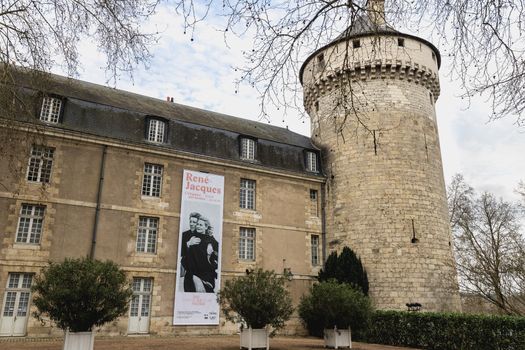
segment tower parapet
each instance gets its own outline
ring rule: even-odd
[[[421,303],[426,310],[458,310],[460,306],[452,249],[435,107],[440,92],[438,72],[440,63],[439,51],[429,42],[414,36],[398,32],[384,21],[383,1],[369,1],[370,8],[367,15],[359,17],[354,24],[331,43],[313,53],[302,66],[300,75],[304,91],[304,105],[311,118],[312,139],[323,151],[323,165],[328,177],[326,189],[326,226],[328,250],[338,250],[347,244],[360,255],[369,273],[370,293],[377,307],[387,309],[405,309],[407,303]]]

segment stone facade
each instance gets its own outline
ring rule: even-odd
[[[356,33],[320,49],[309,58],[302,68],[305,107],[311,118],[313,142],[322,149],[324,169],[327,175],[326,194],[326,238],[329,250],[339,250],[347,244],[361,257],[368,272],[371,295],[377,308],[404,310],[407,303],[420,303],[427,311],[460,310],[460,305],[452,249],[438,132],[434,105],[439,95],[438,66],[439,54],[435,48],[423,40],[384,28],[372,33]]]
[[[68,130],[66,118],[78,118],[74,114],[64,116],[63,129],[58,130],[48,125],[39,130],[30,129],[25,146],[12,149],[20,153],[3,155],[2,163],[11,158],[17,159],[24,169],[21,176],[15,177],[8,167],[0,167],[2,186],[0,190],[0,303],[4,308],[9,275],[17,273],[37,274],[48,261],[61,261],[65,258],[90,255],[102,158],[105,149],[104,179],[100,199],[100,208],[94,257],[103,260],[110,259],[119,264],[130,277],[152,278],[153,282],[148,333],[153,334],[190,334],[231,333],[237,330],[236,326],[221,319],[219,326],[172,326],[176,280],[182,177],[184,169],[221,175],[225,177],[224,212],[222,246],[222,281],[245,273],[246,269],[258,267],[282,274],[286,270],[293,274],[289,287],[296,304],[311,284],[323,261],[321,245],[318,247],[319,261],[313,265],[310,244],[312,235],[322,236],[321,213],[319,196],[312,203],[311,190],[321,194],[324,177],[317,173],[299,172],[244,161],[222,159],[165,148],[145,143],[140,144]],[[45,206],[41,239],[35,244],[15,242],[20,226],[21,208],[25,203]],[[31,149],[36,144],[44,144],[54,150],[50,181],[46,183],[28,181],[26,170]],[[157,217],[159,221],[155,253],[137,252],[137,228],[140,216]],[[141,192],[145,163],[163,165],[163,172],[160,198],[143,196]],[[255,228],[255,260],[244,260],[239,257],[239,232],[241,227]],[[242,209],[239,205],[240,178],[255,180],[255,210]],[[62,334],[60,330],[42,325],[29,315],[34,309],[30,306],[24,334],[31,336],[54,336]],[[104,334],[130,334],[127,316],[101,329]],[[303,332],[296,314],[285,331],[292,333]],[[10,133],[27,133],[27,125],[11,122]],[[290,145],[273,143],[274,154],[279,154],[281,147],[292,153]],[[72,97],[65,103],[74,104]],[[303,149],[297,148],[300,155]]]

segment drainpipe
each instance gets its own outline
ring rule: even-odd
[[[94,259],[95,253],[98,226],[100,211],[100,207],[101,197],[104,179],[105,162],[107,151],[107,145],[103,145],[103,151],[101,161],[100,170],[100,174],[98,186],[96,205],[95,215],[92,236],[92,242],[90,252],[90,256],[89,254],[90,259]]]
[[[326,221],[325,200],[325,194],[326,184],[322,182],[321,187],[321,218],[322,230],[321,234],[322,246],[322,254],[323,260],[322,265],[323,269],[325,268],[326,254]]]

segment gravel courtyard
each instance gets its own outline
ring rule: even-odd
[[[239,349],[239,335],[235,336],[196,336],[174,337],[128,337],[96,338],[95,343],[95,350],[133,350],[144,349],[167,350],[204,350],[208,349],[221,350],[230,350]],[[47,340],[35,339],[15,339],[17,338],[3,339],[0,338],[0,349],[5,350],[23,350],[27,349],[50,350],[61,350],[63,341],[60,339]],[[270,340],[270,349],[275,350],[299,350],[322,349],[324,348],[322,339],[311,338],[285,337],[277,337]],[[367,344],[353,342],[353,349],[364,350],[401,350],[406,348]]]

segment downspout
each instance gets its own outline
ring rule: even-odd
[[[321,226],[322,232],[321,231],[322,249],[322,266],[323,270],[325,268],[326,256],[326,221],[325,200],[325,194],[326,184],[322,182],[321,187],[321,222],[322,228]]]
[[[103,187],[104,179],[105,162],[107,151],[107,145],[103,145],[103,151],[101,161],[100,170],[100,174],[98,186],[95,214],[93,229],[92,236],[92,242],[90,252],[90,256],[89,254],[90,259],[93,259],[95,255],[95,251],[97,238],[97,233],[99,220],[101,196]]]

